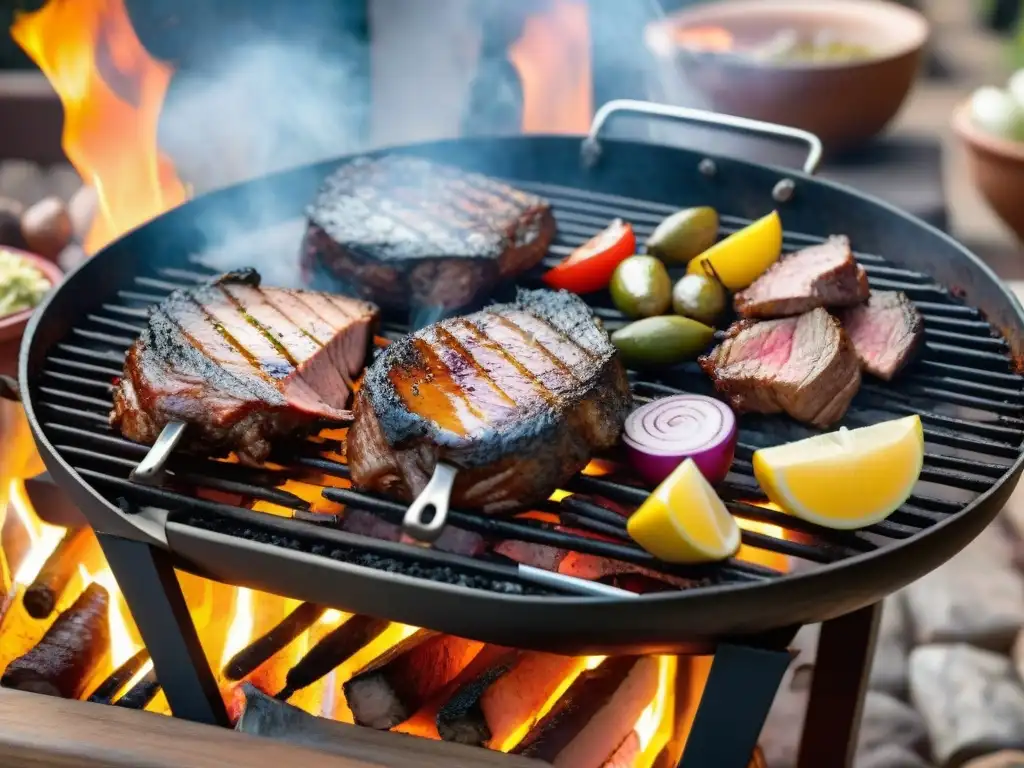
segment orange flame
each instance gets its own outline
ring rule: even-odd
[[[186,200],[187,193],[170,160],[157,150],[158,117],[174,70],[150,57],[136,35],[122,0],[49,0],[39,11],[18,15],[11,29],[12,36],[41,69],[58,94],[64,109],[63,150],[86,184],[98,192],[99,209],[83,247],[92,254],[126,232]]]

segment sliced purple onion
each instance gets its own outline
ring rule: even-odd
[[[625,423],[623,439],[630,462],[643,478],[654,485],[661,483],[685,459],[692,458],[709,483],[716,484],[725,479],[733,460],[737,438],[737,422],[733,412],[724,402],[702,395],[684,394],[658,399],[631,412]]]

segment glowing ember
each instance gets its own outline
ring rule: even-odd
[[[48,78],[64,105],[63,150],[86,184],[96,188],[100,208],[84,245],[87,252],[92,254],[120,235],[186,200],[186,186],[179,180],[169,159],[157,150],[158,118],[174,69],[149,57],[133,30],[123,0],[50,0],[37,12],[18,15],[10,33]]]
[[[737,554],[737,559],[771,568],[781,572],[787,572],[790,567],[789,558],[785,555],[776,552],[747,545],[743,545]],[[785,529],[777,525],[736,517],[737,523],[742,529],[778,539],[783,540],[787,538]],[[749,501],[745,503],[780,512],[780,508],[768,501]]]
[[[675,726],[675,684],[679,666],[676,656],[660,656],[658,660],[659,664],[659,677],[657,694],[639,718],[634,729],[639,739],[641,752],[635,761],[633,768],[650,768],[668,743],[674,732]]]

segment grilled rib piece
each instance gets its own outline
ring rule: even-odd
[[[817,307],[842,308],[860,304],[868,298],[869,288],[866,273],[854,260],[847,237],[834,235],[822,244],[809,247],[784,257],[746,289],[734,295],[734,307],[739,315],[749,318],[776,318],[801,314]]]
[[[359,295],[386,308],[410,310],[415,329],[483,299],[497,281],[513,277],[541,261],[554,235],[555,222],[548,202],[486,177],[419,158],[395,155],[378,158],[361,158],[339,168],[324,183],[308,212],[308,226],[303,248],[303,265],[312,286]]]
[[[455,505],[491,513],[511,510],[544,501],[558,485],[584,467],[594,451],[612,447],[618,438],[631,402],[625,371],[605,331],[581,298],[565,292],[521,291],[515,303],[493,306],[475,314],[440,322],[390,345],[369,368],[355,403],[355,421],[348,434],[348,457],[353,485],[410,500],[422,491],[440,459],[460,468],[451,499]]]
[[[871,293],[868,303],[845,311],[840,316],[841,322],[852,343],[865,371],[886,381],[890,381],[914,356],[920,348],[924,338],[924,320],[909,298],[902,292],[875,291]]]
[[[785,412],[799,421],[819,427],[828,427],[841,419],[861,384],[860,364],[850,341],[837,320],[820,307],[797,317],[762,322],[740,321],[728,329],[725,340],[706,356],[699,358],[700,367],[713,379],[716,390],[725,396],[733,407],[742,412],[776,413]]]
[[[267,457],[274,439],[312,427],[321,420],[340,421],[352,418],[346,409],[354,380],[365,365],[379,311],[367,302],[319,293],[260,287],[260,277],[253,269],[228,273],[195,288],[175,291],[151,311],[147,326],[127,353],[123,375],[115,391],[110,421],[130,440],[152,444],[168,421],[186,421],[186,447],[215,455],[234,450],[244,463],[258,463]]]

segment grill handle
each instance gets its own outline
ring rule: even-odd
[[[587,137],[583,140],[582,151],[584,162],[588,167],[595,163],[601,152],[599,139],[600,133],[610,118],[618,114],[630,114],[664,118],[695,124],[721,126],[738,132],[766,137],[777,137],[805,144],[807,148],[807,156],[803,165],[803,171],[808,174],[814,174],[822,160],[823,148],[821,140],[813,133],[800,129],[752,119],[689,108],[638,100],[620,99],[607,102],[596,112]]]

